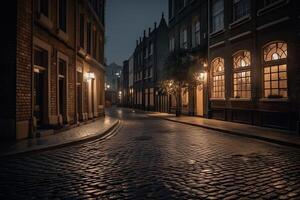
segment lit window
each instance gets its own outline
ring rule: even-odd
[[[288,96],[288,89],[287,66],[287,44],[282,42],[277,42],[269,45],[264,48],[264,97],[267,98],[287,98]]]
[[[282,42],[277,42],[279,43],[273,43],[264,48],[264,61],[267,61],[265,62],[271,61],[283,59],[287,58],[287,44]]]
[[[225,98],[225,84],[224,65],[224,59],[220,58],[215,58],[211,63],[212,68],[213,72],[212,87],[212,98]]]
[[[234,98],[251,98],[251,69],[250,71],[251,63],[251,59],[250,52],[248,51],[238,51],[233,57],[233,72],[234,70],[233,78],[234,94]]]
[[[241,18],[250,14],[250,0],[233,0],[233,20],[237,20],[237,19]]]
[[[224,0],[213,0],[212,5],[212,31],[214,32],[220,30],[224,28]]]

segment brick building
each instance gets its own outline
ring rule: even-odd
[[[7,8],[12,11],[0,18],[7,24],[11,24],[7,27],[7,37],[3,41],[4,46],[8,49],[3,57],[4,69],[1,79],[1,93],[5,94],[6,98],[1,98],[0,126],[3,131],[0,137],[6,139],[21,139],[35,136],[40,130],[56,128],[76,123],[80,120],[86,120],[103,114],[104,94],[103,42],[104,32],[104,1],[91,1],[85,0],[79,1],[57,0],[53,1],[45,0],[31,0],[25,1],[15,0],[9,2]]]
[[[299,129],[299,87],[299,68],[297,58],[299,54],[300,40],[299,36],[300,4],[298,0],[277,0],[271,1],[263,0],[238,0],[234,1],[216,0],[203,1],[185,0],[169,0],[169,41],[170,51],[177,49],[184,49],[200,59],[199,69],[206,70],[207,79],[202,90],[192,91],[182,95],[183,109],[186,114],[195,115],[236,122],[293,130]]]
[[[210,81],[209,80],[210,89],[209,98],[211,103],[209,108],[211,117],[217,119],[246,123],[263,126],[274,127],[292,130],[297,130],[297,120],[299,125],[299,91],[300,86],[299,81],[300,72],[297,58],[300,54],[300,34],[299,30],[300,18],[300,3],[296,0],[254,1],[246,0],[234,1],[214,0],[209,2],[209,17],[210,21],[209,32],[208,52]]]
[[[207,0],[200,0],[196,1],[190,0],[169,0],[169,52],[176,51],[174,50],[182,49],[186,51],[196,59],[199,61],[197,67],[199,70],[199,72],[207,67],[207,40],[208,42],[207,33],[208,22],[207,13],[208,15],[207,8],[208,3]],[[185,90],[188,92],[184,92],[181,96],[182,100],[182,112],[185,114],[200,116],[207,116],[207,106],[208,102],[206,97],[207,91],[207,85],[200,85],[195,88],[190,87]],[[170,106],[175,107],[176,105],[174,97],[171,97],[171,102]],[[175,112],[175,108],[170,110]]]
[[[136,41],[136,47],[133,56],[133,86],[131,91],[133,98],[133,103],[134,107],[146,110],[152,110],[167,111],[167,107],[168,99],[165,95],[160,93],[159,86],[164,65],[168,52],[168,26],[163,15],[158,27],[157,28],[156,22],[153,30],[149,29],[148,31],[144,30],[144,35],[140,39]]]

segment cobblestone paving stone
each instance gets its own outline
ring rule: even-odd
[[[117,109],[111,111],[111,114],[120,117],[122,121],[121,129],[117,135],[104,141],[99,140],[49,151],[19,156],[0,158],[0,199],[153,199],[289,199],[300,199],[300,150],[262,142],[255,140],[219,133],[199,128],[152,118],[138,113],[133,113],[128,110]]]

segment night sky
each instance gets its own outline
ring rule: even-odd
[[[155,20],[158,24],[160,22],[162,12],[164,12],[167,19],[168,15],[168,0],[106,0],[106,31],[105,56],[107,59],[107,64],[114,62],[120,65],[132,54],[136,44],[136,40],[143,35],[143,30],[146,29],[148,33],[148,29],[150,26],[153,30]]]

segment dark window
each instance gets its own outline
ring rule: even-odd
[[[169,16],[170,19],[174,17],[175,11],[175,0],[170,0],[170,4],[169,11],[170,15]]]
[[[66,25],[67,27],[67,5],[66,1],[68,0],[59,0],[59,27],[62,31],[66,32],[67,30]]]
[[[59,59],[59,75],[63,76],[64,78],[66,74],[66,61],[65,61],[61,59]]]
[[[80,16],[80,47],[83,48],[84,48],[84,32],[85,34],[84,27],[84,16],[82,13]]]
[[[90,54],[91,54],[91,23],[88,23],[87,26],[87,53]]]
[[[212,4],[212,30],[213,32],[218,31],[224,28],[224,0],[214,0]]]
[[[245,16],[249,14],[250,14],[250,0],[233,0],[233,20],[236,20]]]
[[[49,0],[40,0],[40,11],[44,16],[49,17]]]
[[[34,65],[47,68],[48,64],[48,52],[45,50],[37,48],[35,48],[34,53]]]

